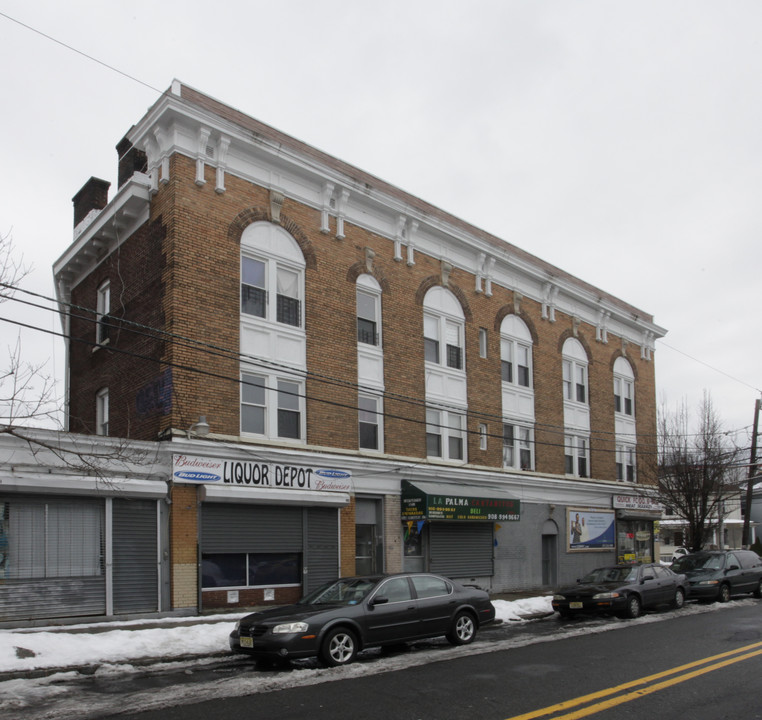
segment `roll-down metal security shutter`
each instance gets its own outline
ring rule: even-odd
[[[338,520],[338,511],[334,508],[309,508],[305,510],[306,524],[306,548],[304,564],[307,569],[304,591],[306,593],[313,591],[322,585],[337,578],[339,569]]]
[[[0,498],[0,510],[3,520],[0,536],[4,553],[0,583],[0,622],[30,619],[96,615],[106,614],[104,556],[104,502],[100,500],[7,496]]]
[[[202,526],[201,537],[202,553],[234,553],[257,552],[266,553],[289,552],[302,552],[302,507],[295,507],[242,504],[204,503],[202,510]]]
[[[430,570],[452,578],[483,576],[493,576],[493,524],[484,522],[462,523],[431,522],[429,526],[429,542]]]
[[[157,545],[158,539],[157,502],[153,500],[130,500],[114,499],[113,504],[113,600],[115,613],[138,612],[152,612],[158,610],[158,554]]]

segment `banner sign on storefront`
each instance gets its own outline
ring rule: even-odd
[[[489,496],[475,496],[476,488],[471,488],[472,494],[467,494],[468,488],[464,488],[464,494],[454,494],[451,490],[422,482],[419,487],[403,480],[402,487],[402,518],[407,521],[418,520],[467,520],[520,521],[520,501],[514,498]]]
[[[662,505],[650,497],[644,496],[620,495],[613,496],[613,507],[618,509],[637,510],[660,513],[662,509]]]
[[[293,489],[332,492],[351,492],[352,486],[351,473],[343,470],[261,462],[239,461],[181,455],[173,455],[173,481],[179,483],[232,485],[256,489],[261,488]]]
[[[615,515],[614,511],[567,508],[567,538],[569,550],[608,550],[615,548]]]

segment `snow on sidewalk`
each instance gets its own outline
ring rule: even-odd
[[[68,626],[64,629],[52,628],[0,630],[0,672],[18,672],[56,668],[60,669],[108,663],[132,662],[147,658],[169,661],[182,656],[202,656],[228,651],[228,637],[239,615],[226,615],[163,619],[167,626],[160,626],[163,620],[152,620]],[[520,622],[530,617],[552,612],[550,597],[537,597],[512,601],[493,600],[497,619],[506,622]],[[106,629],[113,624],[115,629]]]

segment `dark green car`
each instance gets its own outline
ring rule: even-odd
[[[757,598],[762,598],[762,560],[755,552],[747,550],[735,550],[731,551],[701,551],[684,556],[672,564],[671,568],[676,572],[685,574],[688,581],[688,597],[701,600],[727,602],[732,596],[751,593]]]

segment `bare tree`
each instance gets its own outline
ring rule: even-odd
[[[7,346],[7,361],[4,367],[0,367],[0,432],[12,433],[14,428],[32,424],[49,424],[56,419],[56,404],[53,379],[45,372],[45,363],[35,365],[24,361],[22,357],[21,338],[19,334],[14,345]],[[25,265],[21,256],[17,256],[10,233],[4,235],[0,234],[0,306],[13,300],[21,283],[31,273],[31,268]]]
[[[0,436],[13,436],[25,442],[38,462],[44,464],[54,457],[66,467],[80,473],[97,477],[107,482],[109,472],[124,464],[141,463],[149,456],[144,450],[141,454],[125,439],[112,438],[105,442],[96,442],[59,432],[46,432],[35,429],[44,426],[60,429],[61,403],[55,392],[55,381],[46,369],[46,363],[35,364],[24,361],[20,333],[13,344],[0,349]],[[30,274],[31,268],[25,265],[22,256],[17,255],[10,232],[0,236],[0,307],[13,300],[20,290],[22,281]],[[4,350],[8,351],[4,362],[1,358]]]
[[[661,411],[658,420],[659,440],[658,463],[658,483],[650,495],[666,508],[670,508],[687,526],[688,543],[692,551],[698,551],[706,544],[712,531],[721,524],[739,495],[743,482],[742,474],[739,469],[739,450],[724,431],[709,394],[705,392],[696,414],[696,425],[692,424],[687,406],[684,402],[673,412]]]

